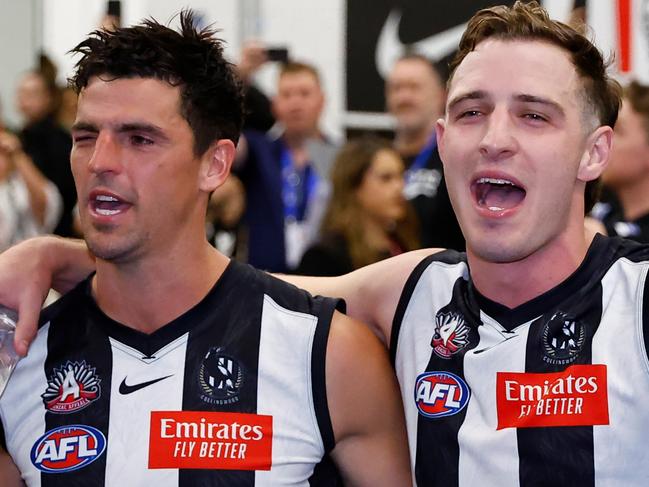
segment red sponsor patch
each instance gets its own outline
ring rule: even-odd
[[[272,462],[272,416],[240,413],[205,412],[199,411],[153,411],[151,415],[149,446],[149,469],[168,468],[207,469],[226,470],[270,470]]]
[[[538,427],[598,425],[609,424],[606,365],[574,365],[559,373],[497,373],[497,382],[496,391],[497,399],[498,429],[513,427],[517,428]]]

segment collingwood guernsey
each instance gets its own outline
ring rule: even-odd
[[[335,300],[317,298],[242,264],[232,262],[207,296],[196,306],[149,336],[117,323],[101,312],[90,294],[89,279],[46,310],[38,336],[27,357],[18,364],[0,402],[3,444],[14,459],[29,486],[156,486],[305,486],[317,483],[318,463],[335,446],[325,389],[325,351]]]
[[[391,352],[402,389],[411,453],[418,486],[561,486],[608,487],[649,485],[649,450],[644,446],[649,432],[649,386],[647,286],[649,248],[627,241],[596,236],[579,270],[557,287],[512,310],[482,297],[473,286],[464,255],[450,250],[427,257],[408,279],[395,316]]]

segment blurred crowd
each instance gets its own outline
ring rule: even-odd
[[[385,81],[386,110],[394,119],[393,134],[363,133],[343,143],[322,130],[320,120],[327,101],[317,67],[305,60],[294,60],[286,49],[271,49],[253,40],[244,44],[235,66],[246,91],[247,117],[232,177],[212,195],[205,233],[212,244],[228,255],[267,271],[319,275],[338,275],[400,253],[422,247],[442,247],[464,251],[464,240],[445,186],[443,167],[436,146],[435,124],[445,111],[445,70],[418,54],[406,54],[396,61]],[[69,131],[75,117],[77,94],[69,88],[57,86],[57,67],[43,54],[34,70],[24,73],[16,87],[14,102],[24,120],[21,127],[5,127],[0,120],[0,251],[31,236],[51,233],[63,236],[81,236],[75,223],[76,194],[68,159],[72,144]],[[649,88],[633,81],[626,87],[624,103],[615,132],[613,158],[605,176],[601,196],[587,222],[601,232],[649,242]],[[275,93],[269,96],[255,85],[255,73],[268,62],[279,65]],[[102,20],[101,28],[112,29],[119,26],[120,18],[112,13]]]

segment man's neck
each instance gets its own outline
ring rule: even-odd
[[[647,194],[649,194],[649,178],[642,178],[633,184],[619,190],[617,194],[623,209],[624,217],[627,221],[633,221],[649,213],[649,198],[647,198]]]
[[[415,156],[421,152],[434,134],[435,121],[428,125],[416,130],[397,130],[395,134],[394,147],[402,156],[406,157]]]
[[[510,308],[515,308],[541,295],[557,286],[575,272],[584,260],[589,246],[594,235],[588,234],[584,228],[581,234],[573,236],[572,243],[568,238],[564,238],[563,242],[555,242],[519,261],[508,263],[496,263],[483,260],[467,249],[467,256],[473,282],[480,293],[489,299]]]
[[[306,147],[306,143],[309,139],[322,137],[319,131],[316,128],[314,131],[302,133],[289,133],[285,132],[282,137],[283,140],[290,152],[293,164],[298,169],[302,169],[309,161],[309,155]]]
[[[147,334],[152,333],[198,304],[208,293],[223,273],[229,262],[228,258],[221,254],[204,241],[202,245],[193,252],[185,252],[174,257],[167,254],[134,264],[118,265],[97,259],[97,272],[92,283],[93,294],[101,310],[113,319],[127,326]]]

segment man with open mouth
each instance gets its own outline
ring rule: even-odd
[[[513,7],[495,7],[479,11],[469,22],[451,71],[445,115],[437,124],[437,140],[451,200],[466,240],[466,253],[428,249],[405,254],[340,277],[324,279],[291,277],[293,282],[315,293],[344,297],[349,314],[370,323],[391,351],[403,398],[414,478],[420,486],[645,485],[649,482],[649,449],[643,447],[649,428],[649,358],[649,300],[646,296],[649,246],[584,232],[584,216],[598,179],[607,165],[621,94],[620,86],[608,77],[603,57],[590,41],[569,26],[551,20],[537,2],[516,2]],[[84,251],[77,243],[41,239],[22,246],[0,259],[4,276],[0,299],[24,312],[19,340],[29,339],[38,303],[54,274],[57,281],[76,280],[92,269],[88,261],[72,264]],[[29,273],[7,271],[30,258]],[[9,288],[15,281],[27,288],[20,294]]]

